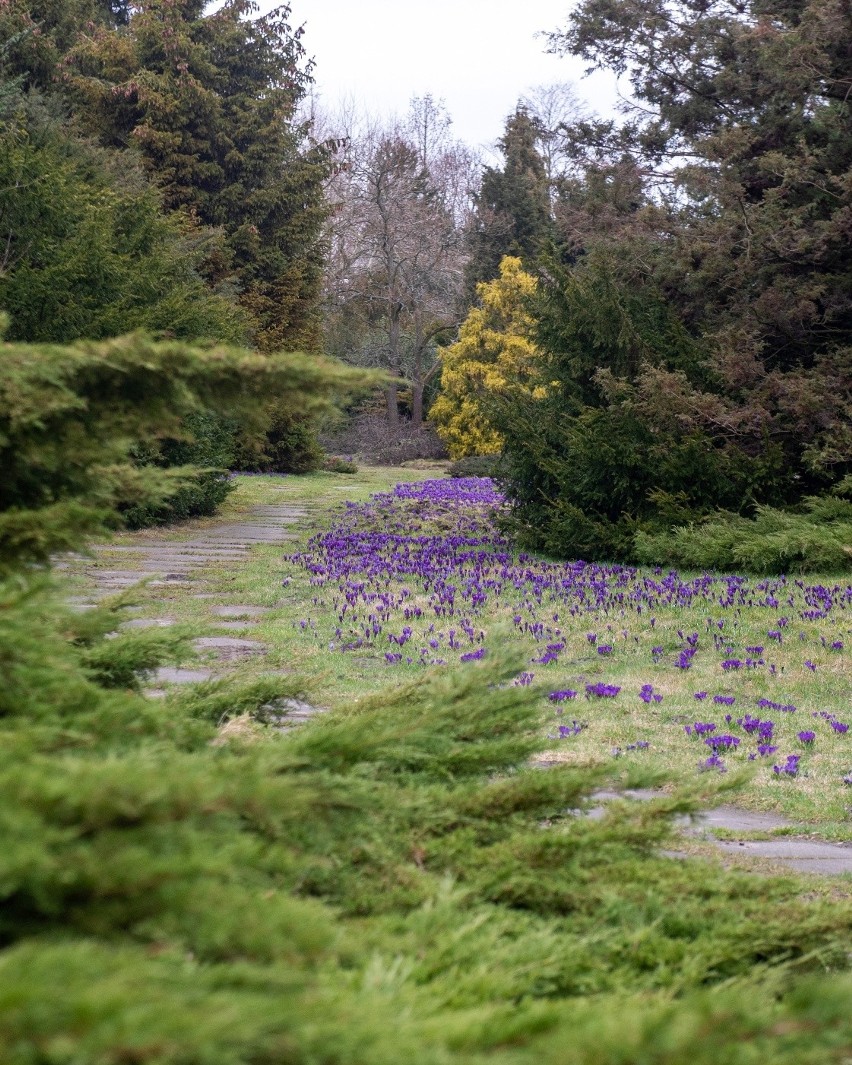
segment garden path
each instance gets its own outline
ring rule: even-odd
[[[146,530],[124,537],[124,542],[95,545],[90,556],[73,556],[58,563],[58,568],[87,577],[87,594],[74,602],[79,609],[91,608],[100,599],[127,590],[145,579],[147,588],[183,589],[195,599],[220,598],[204,591],[204,568],[225,562],[232,566],[248,560],[251,550],[258,545],[278,545],[297,538],[316,507],[299,503],[253,505],[223,521],[192,522],[172,530]],[[823,875],[852,874],[852,845],[795,837],[796,826],[777,815],[758,813],[732,806],[722,806],[681,821],[682,834],[710,843],[724,854],[737,858],[751,857],[799,871]],[[210,605],[217,630],[239,630],[240,636],[203,636],[194,641],[196,648],[211,654],[225,667],[264,652],[264,643],[246,638],[246,633],[268,609],[252,603],[233,603]],[[161,695],[169,685],[199,682],[212,678],[220,669],[163,667],[153,675],[149,695]],[[609,801],[622,798],[639,802],[656,797],[652,790],[622,793],[600,792],[588,816],[602,816]],[[317,709],[304,703],[285,708],[281,723],[285,727],[308,719]],[[125,623],[129,627],[165,626],[172,623],[169,618],[139,617]],[[737,838],[718,838],[715,832],[743,834]],[[672,850],[671,857],[686,858],[688,854]],[[779,829],[784,837],[765,838]],[[802,825],[802,837],[812,830]],[[748,833],[764,838],[746,838]]]
[[[73,601],[78,610],[92,608],[97,601],[132,588],[144,580],[146,588],[173,592],[182,589],[195,598],[207,598],[203,570],[222,562],[231,566],[247,561],[252,548],[261,545],[279,545],[296,538],[298,529],[310,512],[309,506],[289,504],[254,505],[222,522],[191,522],[170,529],[146,530],[124,536],[124,542],[92,545],[90,556],[77,555],[60,561],[56,567],[86,579],[87,592]],[[217,630],[239,630],[240,636],[215,635],[199,637],[192,642],[197,650],[207,652],[220,662],[231,664],[265,651],[264,643],[246,638],[246,632],[267,609],[253,604],[234,603],[210,606]],[[188,668],[162,667],[151,675],[149,694],[162,695],[165,686],[206,681],[219,671],[204,667]],[[138,617],[124,623],[125,628],[169,627],[173,622],[169,617]]]

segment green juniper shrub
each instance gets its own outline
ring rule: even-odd
[[[325,453],[319,441],[317,419],[310,413],[289,409],[283,404],[275,402],[265,404],[259,414],[259,420],[251,427],[239,427],[236,434],[233,468],[248,472],[308,473],[321,468]]]
[[[161,504],[153,506],[133,506],[122,512],[125,525],[130,528],[166,524],[196,516],[211,516],[233,488],[227,472],[232,466],[236,449],[236,431],[233,420],[208,411],[199,411],[188,416],[181,425],[182,438],[140,443],[134,450],[133,458],[137,465],[166,468],[195,467],[192,478]]]
[[[723,569],[732,567],[760,574],[820,572],[841,573],[852,571],[852,501],[836,492],[825,496],[807,498],[799,508],[784,510],[760,506],[753,518],[721,512],[695,524],[681,525],[656,534],[641,532],[636,536],[636,551],[639,561],[671,564],[692,569]],[[847,493],[851,478],[847,477],[843,483]]]
[[[0,531],[0,571],[18,567],[25,562],[44,563],[53,552],[76,548],[84,537],[121,523],[121,514],[135,509],[154,514],[180,489],[197,482],[198,466],[161,467],[155,464],[141,465],[132,457],[143,441],[179,440],[188,417],[197,419],[201,460],[206,467],[211,457],[219,459],[227,442],[225,415],[252,427],[263,398],[275,392],[281,407],[310,412],[332,403],[347,387],[362,387],[371,375],[316,356],[296,354],[260,355],[220,345],[194,346],[178,341],[156,341],[142,334],[98,342],[78,342],[72,345],[2,344],[0,350],[5,373],[0,381]],[[224,491],[219,473],[212,473],[206,497]],[[195,503],[205,503],[205,492],[197,492]]]
[[[605,766],[533,769],[529,756],[541,747],[542,706],[534,691],[510,683],[522,663],[510,654],[427,678],[282,732],[269,705],[301,694],[306,682],[280,675],[246,684],[228,680],[154,700],[104,685],[84,662],[107,622],[79,621],[87,638],[74,637],[53,593],[24,581],[6,585],[0,620],[0,796],[5,839],[0,862],[0,1057],[17,1065],[42,1061],[44,1046],[62,1063],[153,1059],[166,1063],[255,1061],[444,1062],[563,1063],[568,1045],[578,1060],[613,1065],[636,1061],[750,1062],[742,1041],[774,1061],[828,1063],[850,1045],[848,949],[852,910],[844,896],[817,888],[804,895],[795,876],[768,878],[666,857],[672,818],[731,791],[704,777],[691,791],[645,803],[615,803],[599,820],[576,816],[603,783],[648,784],[652,775]],[[258,723],[249,734],[217,729],[222,718],[248,714]]]
[[[447,469],[448,475],[455,478],[474,477],[488,477],[499,479],[501,471],[501,458],[497,455],[469,455],[451,462]]]

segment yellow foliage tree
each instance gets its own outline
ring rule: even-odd
[[[536,278],[524,271],[520,258],[508,256],[501,261],[499,277],[492,281],[478,284],[477,290],[482,305],[471,310],[461,327],[458,341],[442,352],[441,393],[430,409],[430,417],[453,459],[473,455],[496,454],[502,450],[502,437],[490,424],[480,402],[485,393],[518,389],[528,393],[538,351],[528,337],[533,321],[526,308],[527,298],[535,292]]]

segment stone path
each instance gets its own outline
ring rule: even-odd
[[[251,507],[245,522],[233,521],[190,532],[185,540],[163,541],[141,532],[131,545],[100,544],[94,548],[94,560],[75,556],[56,565],[60,569],[81,569],[96,582],[90,599],[96,600],[126,590],[147,577],[149,587],[204,586],[196,571],[217,562],[237,563],[246,560],[253,545],[282,544],[295,538],[294,528],[310,514],[307,508],[284,504]],[[750,812],[736,807],[722,806],[679,821],[682,833],[713,843],[722,852],[768,859],[800,871],[828,875],[852,873],[852,844],[836,844],[789,837],[766,840],[718,839],[717,830],[763,833],[796,826],[776,815]],[[215,605],[211,610],[220,629],[242,630],[243,635],[201,637],[194,641],[197,649],[214,653],[217,660],[231,663],[264,653],[265,645],[244,635],[268,610],[251,604]],[[297,700],[284,700],[267,708],[266,721],[283,731],[301,723],[317,713],[317,708]],[[215,676],[214,668],[160,668],[152,677],[151,695],[164,694],[164,686],[205,681]],[[607,803],[615,799],[642,801],[660,797],[661,792],[637,790],[620,793],[601,791],[593,796],[597,804],[584,812],[587,817],[604,817]],[[173,619],[166,618],[136,618],[123,624],[137,628],[170,625]],[[218,598],[218,596],[194,590],[194,599]],[[82,609],[95,604],[80,600],[77,605]],[[122,558],[136,568],[121,567]],[[671,852],[673,857],[687,857],[682,852]]]
[[[93,547],[93,557],[72,556],[56,564],[59,569],[81,571],[95,583],[87,598],[76,601],[78,609],[92,608],[98,600],[131,588],[144,579],[147,587],[185,587],[192,589],[204,587],[198,571],[210,565],[223,563],[236,564],[246,560],[253,546],[264,544],[282,544],[295,538],[294,528],[309,515],[309,508],[277,503],[249,508],[245,521],[229,521],[200,530],[187,526],[187,538],[165,541],[151,533],[141,532],[135,536],[133,544],[100,544]],[[240,635],[199,636],[193,643],[197,650],[212,654],[218,662],[232,664],[264,653],[267,649],[262,642],[245,638],[245,631],[266,612],[266,608],[250,605],[233,604],[213,607],[217,628],[241,630]],[[169,685],[196,683],[211,679],[216,671],[204,664],[190,668],[162,667],[151,674],[149,695],[162,695]],[[124,622],[122,627],[137,628],[164,627],[173,624],[173,619],[139,617]],[[195,598],[206,598],[206,593],[198,592]]]
[[[765,833],[780,829],[796,829],[795,824],[777,814],[750,811],[727,804],[692,816],[678,818],[677,822],[683,834],[709,842],[724,853],[771,860],[802,872],[826,875],[852,874],[852,844],[822,842],[786,836],[768,840],[732,839],[718,839],[716,831]],[[663,796],[661,792],[637,789],[620,793],[606,791],[596,792],[593,798],[598,804],[585,812],[587,816],[598,818],[604,816],[607,801],[624,798],[635,801],[646,801]],[[682,852],[667,852],[673,857],[687,857]]]
[[[131,587],[147,577],[149,587],[187,585],[194,580],[194,571],[217,562],[238,562],[246,558],[251,547],[260,544],[277,544],[295,538],[288,528],[297,524],[309,514],[307,508],[283,504],[251,507],[246,522],[227,522],[192,534],[185,540],[165,541],[141,534],[132,545],[100,544],[93,548],[95,559],[91,561],[77,559],[60,563],[57,568],[80,568],[95,581],[94,599],[103,598]],[[123,560],[132,563],[133,568],[121,564]]]

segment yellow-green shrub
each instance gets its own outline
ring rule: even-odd
[[[535,291],[536,279],[524,270],[520,258],[507,256],[501,261],[499,278],[476,286],[482,306],[472,309],[461,328],[459,340],[441,353],[442,368],[441,393],[430,410],[430,417],[453,459],[476,454],[498,454],[502,447],[502,436],[490,423],[481,403],[482,396],[486,393],[516,388],[525,391],[536,357],[536,348],[528,337],[532,321],[525,303]]]

